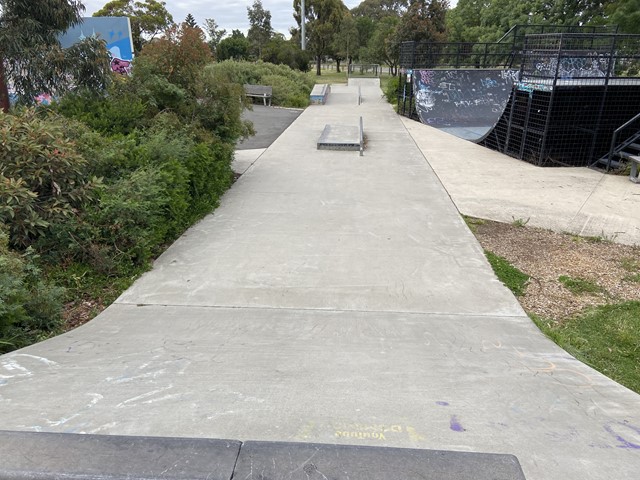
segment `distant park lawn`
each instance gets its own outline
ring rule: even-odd
[[[316,84],[347,84],[346,64],[343,69],[341,65],[341,72],[337,73],[334,65],[330,68],[324,68],[320,71],[323,73],[319,76],[316,75],[315,65],[307,74]],[[386,67],[383,67],[383,72],[380,78],[381,88],[384,92],[389,81],[392,77],[386,72]]]

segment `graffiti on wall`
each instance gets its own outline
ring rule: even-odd
[[[531,74],[539,77],[554,78],[557,70],[559,79],[598,78],[606,77],[611,59],[611,55],[603,55],[596,52],[584,52],[586,53],[574,56],[565,56],[558,58],[558,56],[548,57],[543,56],[536,58],[533,64],[533,71]]]
[[[473,70],[417,70],[413,72],[413,81],[416,109],[422,122],[435,127],[467,126],[490,125],[496,123],[506,106],[514,83],[518,78],[518,70],[485,70],[475,69]]]
[[[114,72],[125,74],[130,73],[133,56],[133,47],[130,23],[128,17],[85,17],[79,24],[71,28],[60,37],[61,47],[67,48],[80,41],[88,37],[96,37],[105,41],[106,45],[111,57],[111,67]]]

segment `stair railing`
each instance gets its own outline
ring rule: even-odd
[[[617,139],[620,132],[632,124],[640,119],[640,112],[632,118],[616,129],[613,134],[607,159],[607,165],[606,169],[609,171],[612,162],[616,147],[617,143]]]

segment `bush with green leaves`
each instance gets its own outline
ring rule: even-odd
[[[265,85],[274,87],[274,93],[273,104],[288,107],[306,107],[309,103],[309,95],[315,82],[302,72],[294,70],[285,65],[279,65],[263,62],[249,62],[228,60],[208,67],[218,72],[224,72],[230,80],[240,85],[249,84]]]
[[[25,109],[14,115],[0,114],[0,220],[10,227],[10,244],[22,247],[32,244],[35,239],[44,234],[51,224],[76,214],[83,205],[91,200],[94,188],[100,181],[88,174],[87,163],[74,144],[65,134],[63,126],[52,116],[39,116],[34,109]]]
[[[47,335],[61,326],[62,301],[63,289],[51,285],[42,280],[40,270],[36,267],[33,253],[30,249],[22,255],[10,250],[8,246],[8,237],[5,226],[0,223],[0,353],[25,346]]]
[[[171,43],[185,40],[173,36],[162,44],[162,49],[140,57],[132,76],[116,79],[106,93],[94,96],[76,92],[62,98],[51,107],[20,111],[0,117],[0,222],[7,225],[7,239],[0,254],[0,336],[4,349],[16,348],[43,336],[58,326],[60,315],[53,311],[61,292],[38,281],[37,265],[63,285],[72,286],[74,298],[92,297],[92,287],[80,285],[85,279],[107,290],[106,298],[114,298],[118,293],[113,285],[128,285],[133,277],[146,268],[163,247],[196,221],[213,210],[233,181],[231,166],[236,140],[252,132],[250,125],[242,120],[243,88],[225,71],[204,65],[210,55],[198,55],[202,60],[196,68],[176,54],[168,64],[163,52],[178,52]],[[200,38],[191,35],[188,42],[199,47]],[[178,76],[173,65],[182,65]]]
[[[384,94],[388,102],[392,104],[392,105],[396,105],[398,98],[398,94],[400,86],[400,77],[395,76],[390,78],[384,90]]]

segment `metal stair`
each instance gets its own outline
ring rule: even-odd
[[[612,169],[617,169],[625,165],[629,161],[631,156],[640,157],[640,113],[615,130],[613,135],[609,152],[591,165],[591,167],[609,170]],[[625,140],[620,142],[621,137]]]

